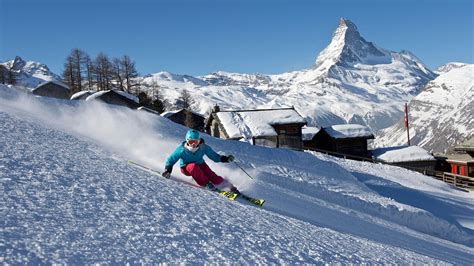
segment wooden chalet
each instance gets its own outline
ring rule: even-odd
[[[104,102],[104,103],[116,105],[123,106],[133,109],[135,109],[139,107],[139,102],[138,97],[120,90],[114,90],[116,89],[112,90],[100,91],[91,95],[86,98],[86,101],[97,100]]]
[[[450,154],[445,156],[445,161],[447,165],[447,169],[443,169],[444,171],[456,174],[465,176],[474,177],[474,158],[468,154],[467,153],[463,154],[459,153],[460,154]]]
[[[225,139],[242,140],[249,142],[254,145],[279,148],[280,147],[295,149],[299,150],[303,148],[302,135],[302,127],[306,125],[306,121],[293,107],[289,108],[269,109],[241,110],[233,110],[221,111],[217,105],[210,115],[205,126],[206,132],[213,136]]]
[[[70,88],[67,85],[57,81],[49,81],[44,83],[40,84],[34,89],[32,91],[33,94],[41,96],[57,98],[62,99],[69,99],[71,92]]]
[[[448,172],[455,174],[472,177],[474,177],[474,138],[471,138],[456,146],[454,150],[459,153],[446,155],[445,161],[448,165]]]
[[[371,151],[373,159],[377,161],[389,164],[400,166],[408,169],[417,170],[421,172],[425,171],[434,171],[437,162],[436,158],[423,148],[416,146],[398,146],[394,147],[377,148]]]
[[[174,122],[185,126],[199,131],[203,132],[205,127],[205,117],[199,114],[187,109],[179,109],[181,110],[169,111],[165,112],[161,114],[161,116],[169,119]]]
[[[367,141],[370,139],[374,139],[374,135],[368,127],[356,124],[344,124],[342,125],[336,125],[321,128],[312,138],[305,141],[305,148],[310,149],[321,150],[363,157],[370,157],[367,145]]]

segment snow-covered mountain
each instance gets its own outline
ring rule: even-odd
[[[164,118],[146,112],[94,102],[72,101],[33,96],[0,84],[0,262],[4,264],[159,264],[336,264],[450,264],[467,265],[474,261],[474,194],[456,189],[445,183],[412,171],[392,166],[346,160],[320,154],[254,146],[238,141],[227,141],[204,135],[206,143],[222,154],[234,154],[240,165],[255,178],[250,180],[235,164],[216,164],[206,159],[213,170],[231,180],[242,192],[267,199],[265,205],[259,208],[240,202],[228,201],[211,192],[186,185],[194,182],[174,167],[173,182],[127,164],[127,158],[161,171],[166,158],[183,139],[187,129]]]
[[[170,74],[164,76],[160,73],[146,77],[143,81],[146,84],[154,83],[159,85],[165,95],[172,101],[177,98],[181,89],[189,89],[200,101],[195,111],[204,113],[217,103],[225,109],[295,106],[298,111],[308,119],[310,125],[323,126],[348,122],[365,124],[376,130],[390,126],[397,121],[401,114],[403,104],[417,94],[422,87],[436,76],[415,56],[408,51],[394,52],[380,48],[362,38],[354,23],[346,19],[341,19],[329,45],[318,56],[313,67],[308,69],[274,75],[230,73],[221,71],[200,77],[198,81],[183,78],[178,75],[176,79],[170,79]]]
[[[50,71],[48,67],[44,64],[38,62],[32,61],[27,61],[23,60],[20,56],[16,56],[15,59],[1,63],[0,64],[5,66],[7,69],[11,69],[15,74],[16,84],[28,88],[34,88],[40,84],[46,81],[56,80],[59,81],[61,77]]]
[[[456,62],[451,62],[449,63],[444,65],[440,67],[433,71],[434,72],[439,75],[443,73],[445,73],[451,70],[456,68],[460,68],[465,66],[468,64],[464,63]]]
[[[411,144],[418,145],[432,152],[439,153],[444,153],[451,150],[456,145],[468,138],[474,136],[474,65],[454,63],[441,68],[440,75],[435,79],[427,84],[421,93],[409,102],[409,116]],[[404,127],[403,118],[398,123],[384,131],[381,138],[375,140],[375,146],[391,146],[403,144],[407,142],[406,130]]]

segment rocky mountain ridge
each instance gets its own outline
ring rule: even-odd
[[[447,153],[451,152],[455,145],[474,136],[474,132],[473,128],[474,122],[474,64],[463,64],[462,66],[452,67],[455,64],[448,64],[440,69],[446,69],[441,75],[427,84],[421,93],[411,100],[409,104],[409,123],[411,144],[420,146],[433,153]],[[382,136],[374,141],[377,146],[390,146],[406,144],[407,140],[406,130],[404,127],[403,120],[401,120],[393,126],[384,130],[380,136]]]

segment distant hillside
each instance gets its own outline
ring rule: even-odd
[[[409,106],[409,113],[411,144],[418,145],[430,151],[437,153],[443,153],[452,150],[455,145],[470,137],[474,136],[474,132],[473,128],[474,122],[474,64],[464,64],[464,66],[444,68],[446,72],[443,73],[434,80],[428,83],[420,94],[410,101]],[[397,124],[383,131],[382,136],[375,141],[375,146],[389,146],[403,144],[407,143],[406,131],[404,128],[402,116],[401,119]]]

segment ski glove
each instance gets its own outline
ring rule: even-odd
[[[162,176],[167,179],[169,179],[171,174],[172,168],[166,168],[165,172],[162,173]]]
[[[221,156],[221,162],[225,163],[229,163],[234,161],[234,156],[232,155],[228,155],[230,156]]]

